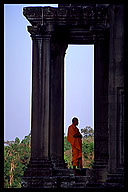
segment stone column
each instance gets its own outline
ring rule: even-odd
[[[41,33],[39,27],[34,26],[30,26],[27,30],[31,33],[32,41],[32,108],[31,129],[31,158],[27,169],[24,174],[26,180],[28,176],[34,176],[52,175],[52,165],[50,159],[50,126],[49,128],[50,122],[50,40],[51,36],[48,31],[47,34]],[[31,184],[28,185],[31,186]]]
[[[108,158],[108,62],[109,57],[108,50],[109,52],[108,43],[108,32],[106,31],[103,36],[97,39],[94,45],[94,163],[93,167],[96,181],[103,182],[104,182],[107,176]]]
[[[48,158],[49,156],[49,89],[50,69],[50,40],[48,36],[32,36],[33,43],[32,60],[32,113],[31,134],[31,157],[34,158]]]
[[[51,89],[50,99],[51,103],[50,112],[50,156],[55,167],[65,167],[64,158],[64,58],[67,45],[66,43],[58,42],[53,42],[51,48],[51,80],[50,78],[51,84]]]
[[[109,168],[108,181],[111,182],[119,182],[119,183],[123,182],[124,164],[124,6],[122,5],[112,5],[110,9],[110,19],[111,17],[110,24],[110,49],[109,70],[109,92],[108,90],[109,98],[108,96],[109,102]]]

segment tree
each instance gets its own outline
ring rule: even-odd
[[[94,160],[94,132],[93,128],[89,127],[91,126],[87,126],[83,129],[81,129],[81,133],[83,133],[83,137],[82,148],[82,152],[85,159],[86,165],[88,167],[92,167]]]
[[[7,188],[20,188],[21,186],[21,178],[23,175],[29,161],[30,157],[30,144],[31,136],[30,133],[27,137],[26,135],[25,138],[20,142],[19,138],[17,136],[14,142],[11,141],[11,142],[8,141],[4,143],[8,146],[4,146],[4,187]]]
[[[67,163],[67,168],[73,168],[72,163],[72,149],[68,149],[70,150],[66,150],[64,153],[64,158],[66,165]]]
[[[28,134],[30,135],[24,137],[24,138],[20,143],[20,139],[17,137],[16,136],[15,141],[7,141],[3,143],[7,144],[4,146],[4,187],[7,188],[21,188],[21,179],[28,164],[30,159],[31,143],[31,134]],[[94,142],[93,137],[94,133],[92,132],[92,128],[85,127],[89,129],[83,130],[84,137],[82,140],[82,159],[84,167],[91,167],[94,160]],[[64,136],[64,158],[68,168],[72,168],[72,148],[71,144],[67,141],[67,136]]]
[[[94,137],[94,132],[93,128],[89,127],[91,126],[86,126],[85,128],[81,129],[81,133],[83,133],[83,137],[87,138],[90,137]]]

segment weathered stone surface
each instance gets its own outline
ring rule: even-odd
[[[124,179],[123,173],[124,163],[124,71],[124,48],[123,50],[124,44],[124,6],[122,5],[112,5],[110,9],[111,18],[110,23],[110,52],[109,61],[110,59],[109,68],[109,79],[108,96],[109,102],[108,106],[109,112],[109,117],[108,121],[109,125],[109,149],[108,176],[107,181],[115,183],[117,182],[121,182],[121,184]]]
[[[25,177],[21,180],[23,181],[22,186],[25,188],[85,188],[88,183],[90,183],[90,176],[74,176],[74,174],[70,175],[69,174],[65,175],[58,174],[56,177],[56,175],[48,176],[43,176],[29,177]],[[57,171],[60,172],[61,172],[61,169]],[[66,171],[68,174],[67,170]],[[24,181],[26,180],[27,182]],[[64,173],[64,170],[63,171]]]
[[[97,26],[97,30],[99,27],[99,30],[105,27],[106,27],[108,16],[107,18],[108,8],[104,6],[103,7],[85,6],[78,6],[74,7],[70,6],[72,7],[60,7],[56,8],[50,7],[24,7],[23,9],[23,13],[24,15],[33,26],[46,25],[52,23],[53,23],[56,25],[70,25],[75,26],[82,25],[86,26],[91,24],[91,27],[96,27],[96,24],[100,24],[98,25]]]
[[[26,7],[22,10],[24,15],[32,25],[27,27],[31,35],[33,44],[32,53],[32,117],[31,130],[32,140],[31,159],[24,176],[24,181],[27,182],[26,186],[32,188],[36,187],[43,188],[76,188],[94,187],[99,188],[123,187],[124,157],[124,67],[124,6],[119,4],[118,5],[102,4],[60,4],[58,8],[48,7]],[[83,173],[83,177],[74,177],[71,170],[66,169],[66,165],[64,161],[64,101],[64,57],[68,44],[94,44],[94,165],[91,171],[87,170],[86,174]]]

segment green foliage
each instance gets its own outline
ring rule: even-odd
[[[85,128],[81,129],[81,133],[83,133],[83,137],[87,138],[90,137],[94,137],[94,132],[93,128],[89,127],[91,126],[86,126]]]
[[[8,145],[6,146],[4,146],[4,187],[7,188],[20,188],[21,186],[21,178],[23,175],[29,161],[30,157],[30,142],[31,138],[30,133],[27,137],[26,135],[25,138],[20,142],[19,138],[17,136],[14,142],[8,142],[10,141],[4,142]]]
[[[90,143],[86,140],[83,140],[82,146],[82,150],[85,158],[86,158],[87,160],[88,156],[92,156],[92,154],[94,151],[94,143]]]
[[[89,164],[90,169],[93,165],[94,161],[94,160],[95,159],[92,159]]]
[[[65,135],[64,137],[64,152],[71,149],[72,148],[71,144],[67,141],[67,137]]]
[[[64,152],[64,158],[66,164],[67,162],[67,167],[69,168],[73,168],[72,163],[72,149],[68,150]]]
[[[31,146],[30,145],[31,137],[30,133],[27,137],[26,135],[25,138],[20,142],[19,138],[17,137],[16,136],[15,141],[9,141],[5,142],[6,146],[4,146],[4,187],[7,188],[21,188],[21,178],[23,175],[28,163],[29,163],[30,157]],[[87,130],[86,129],[84,134],[88,136],[83,138],[82,139],[82,155],[83,167],[92,167],[94,160],[94,141],[93,132],[92,135],[88,135],[87,134]],[[71,144],[67,141],[67,137],[65,135],[64,137],[64,159],[67,164],[68,169],[69,168],[73,168],[72,165],[72,148]],[[84,163],[83,159],[85,159],[85,165]]]

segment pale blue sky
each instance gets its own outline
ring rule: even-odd
[[[93,66],[94,60],[94,56],[93,58],[94,52],[94,46],[92,45],[69,45],[67,51],[66,50],[67,53],[65,59],[65,104],[66,102],[65,109],[65,133],[67,132],[67,128],[71,123],[71,118],[75,116],[79,118],[79,123],[80,121],[79,127],[80,129],[90,125],[93,129],[94,127],[94,120],[93,122],[94,116],[94,74],[93,76],[94,70],[94,64]]]
[[[31,65],[32,61],[31,58],[31,40],[30,35],[27,31],[27,25],[31,25],[29,23],[23,15],[23,7],[30,6],[48,6],[57,7],[57,4],[8,4],[4,6],[4,140],[14,140],[16,136],[23,140],[25,135],[29,134],[31,126]],[[69,45],[66,52],[65,63],[65,116],[65,133],[67,133],[67,128],[70,123],[73,116],[77,116],[80,120],[80,124],[79,127],[80,129],[88,125],[93,126],[93,103],[94,105],[93,97],[94,93],[93,92],[93,54],[94,48],[92,45],[88,46],[78,45],[77,46]]]

